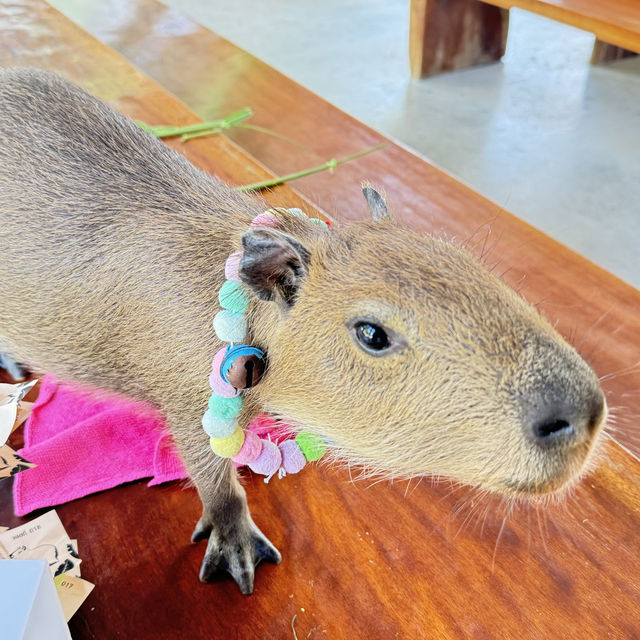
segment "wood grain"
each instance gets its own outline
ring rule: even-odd
[[[635,0],[485,0],[490,4],[507,9],[517,7],[593,33],[599,40],[640,53],[640,4]]]
[[[595,41],[591,58],[591,64],[597,64],[604,63],[636,56],[639,55],[636,52],[613,45],[597,39]]]
[[[449,484],[350,482],[347,471],[317,466],[266,487],[261,478],[248,476],[246,484],[255,520],[284,553],[283,565],[259,568],[254,596],[244,598],[228,580],[204,586],[196,580],[204,546],[187,543],[199,509],[195,491],[174,484],[150,489],[138,482],[63,505],[58,511],[71,537],[78,537],[84,575],[97,586],[71,623],[73,638],[293,638],[291,623],[295,614],[297,638],[636,638],[640,605],[637,532],[640,518],[640,473],[638,461],[613,442],[607,441],[603,463],[566,504],[539,511],[523,507],[503,521],[504,510]],[[305,181],[299,189],[344,220],[364,215],[357,182],[367,176],[385,185],[400,219],[416,227],[473,239],[481,251],[488,222],[501,240],[491,253],[516,271],[514,282],[525,272],[533,283],[525,290],[529,296],[551,295],[549,308],[567,330],[573,326],[588,340],[598,367],[627,365],[638,360],[638,292],[512,217],[397,145],[390,144],[385,150],[333,175]],[[0,64],[32,64],[61,71],[133,116],[150,121],[179,123],[193,120],[186,107],[127,63],[38,0],[0,4]],[[231,54],[227,76],[222,61],[201,96],[228,110],[226,101],[254,106],[263,123],[297,105],[287,123],[305,136],[317,155],[337,155],[379,141],[380,137],[235,49],[235,61],[244,60],[244,72],[233,66],[234,48],[222,41],[222,49]],[[194,162],[233,181],[245,182],[264,176],[265,170],[234,143],[220,136],[180,147]],[[166,28],[139,19],[142,45],[152,45],[154,28],[160,30],[166,66],[176,71],[167,52],[180,59],[185,74],[214,53],[189,41],[183,28],[172,41]],[[281,164],[298,161],[295,150],[275,151],[275,142],[237,136],[244,146],[255,145],[260,161],[279,173]],[[612,390],[628,394],[624,416],[638,413],[638,398],[627,376],[613,379]],[[0,483],[0,524],[15,525],[23,520],[11,515],[10,482]],[[279,187],[271,195],[292,204],[301,200],[291,189]],[[146,53],[150,59],[159,52],[151,47]],[[135,27],[121,19],[122,29]],[[191,58],[181,55],[190,46]]]
[[[499,59],[503,55],[506,42],[508,23],[508,10],[512,8],[523,9],[590,32],[597,36],[591,60],[594,64],[628,57],[640,51],[640,4],[635,0],[483,0],[411,0],[410,37],[410,56],[412,75],[416,77],[425,77],[439,72],[463,68]],[[499,8],[503,14],[490,12]]]
[[[409,49],[411,73],[413,77],[422,78],[444,72],[493,62],[500,59],[505,52],[509,20],[508,10],[473,0],[412,0],[410,11],[410,44]]]

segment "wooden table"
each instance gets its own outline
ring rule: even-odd
[[[410,27],[410,57],[412,76],[422,77],[498,60],[504,55],[509,21],[509,9],[514,8],[523,9],[593,33],[596,37],[591,60],[594,64],[636,55],[640,52],[640,3],[634,0],[411,0]]]
[[[259,478],[248,477],[247,488],[255,520],[283,552],[283,564],[258,569],[254,596],[246,599],[226,578],[207,586],[196,581],[204,546],[187,543],[199,507],[194,491],[175,484],[152,489],[139,482],[66,504],[57,509],[71,536],[79,539],[84,574],[97,587],[71,623],[73,638],[292,638],[292,618],[299,638],[605,638],[638,638],[640,579],[636,533],[640,519],[640,469],[638,460],[614,441],[607,441],[605,461],[566,504],[540,512],[524,508],[503,526],[501,509],[466,503],[467,493],[444,484],[352,484],[344,470],[316,467],[266,487]],[[311,208],[304,196],[340,220],[365,216],[358,183],[365,176],[385,187],[400,219],[411,226],[465,239],[490,262],[499,261],[498,270],[535,302],[576,342],[602,374],[621,373],[605,381],[610,405],[619,406],[620,439],[629,449],[638,446],[633,430],[640,408],[636,362],[640,361],[640,293],[503,211],[400,146],[391,143],[385,150],[329,175],[314,177],[273,191],[272,201]],[[241,147],[224,137],[198,140],[180,148],[194,163],[235,183],[263,178],[265,170],[246,150],[277,173],[380,142],[381,136],[351,119],[236,48],[158,4],[145,1],[102,4],[100,11],[121,7],[117,29],[107,20],[102,23],[139,55],[133,62],[156,77],[204,116],[221,115],[247,103],[256,110],[256,123],[278,129],[313,148],[308,154],[246,132],[232,134]],[[62,72],[133,117],[154,123],[186,123],[195,119],[186,107],[126,61],[39,0],[24,0],[0,5],[0,64],[32,64]],[[8,482],[3,482],[0,524],[15,525],[23,520],[12,516]]]

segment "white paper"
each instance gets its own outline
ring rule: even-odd
[[[17,417],[20,402],[37,382],[37,379],[14,385],[0,384],[0,446],[4,445],[12,431]]]
[[[60,598],[44,560],[25,560],[21,561],[0,561],[0,639],[5,640],[71,640]]]
[[[4,532],[0,534],[0,543],[8,554],[10,559],[45,559],[54,578],[65,573],[71,576],[79,577],[81,561],[55,510],[52,510],[28,523]]]
[[[78,556],[78,540],[70,539],[56,512],[52,510],[28,523],[12,529],[0,526],[0,558],[10,559],[36,559],[43,560],[53,578],[64,616],[67,623],[94,588],[93,584],[79,577],[81,560]],[[0,621],[0,638],[4,639],[1,619]]]

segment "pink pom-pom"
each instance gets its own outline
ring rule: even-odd
[[[238,251],[231,254],[228,258],[225,264],[225,276],[227,280],[231,280],[241,282],[238,274],[239,264],[244,252]]]
[[[256,473],[267,476],[264,482],[268,482],[273,475],[278,471],[282,461],[282,455],[280,450],[276,444],[268,440],[262,440],[262,449],[260,454],[256,460],[249,464],[249,468]]]
[[[222,379],[220,372],[222,362],[227,350],[226,346],[217,352],[212,362],[212,371],[209,377],[209,383],[213,392],[224,398],[234,398],[242,392],[236,389]]]
[[[286,473],[294,474],[299,472],[306,465],[306,459],[300,447],[294,440],[286,440],[279,445],[282,456],[282,461],[281,465]]]
[[[267,213],[263,213],[256,216],[252,221],[250,226],[255,227],[275,227],[279,226],[279,221],[277,217],[273,214]]]
[[[243,445],[239,452],[232,459],[237,465],[246,465],[257,460],[262,452],[263,442],[256,434],[251,431],[245,430],[245,437]]]

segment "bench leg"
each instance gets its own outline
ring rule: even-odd
[[[474,0],[411,0],[410,31],[410,49],[411,71],[414,77],[424,77],[442,72],[493,62],[501,58],[505,50],[508,29],[509,11]]]
[[[638,55],[636,52],[616,46],[600,40],[596,39],[593,50],[591,60],[591,64],[596,64],[613,61]]]

